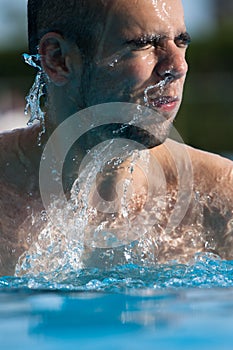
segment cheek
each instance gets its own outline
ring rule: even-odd
[[[132,57],[128,59],[123,63],[121,65],[119,62],[119,66],[117,70],[119,75],[120,76],[125,80],[131,81],[132,84],[140,85],[149,80],[153,72],[155,64],[154,56],[151,54],[144,54],[137,57]]]
[[[122,95],[129,93],[130,94],[145,85],[146,82],[150,79],[154,69],[155,64],[155,60],[154,56],[150,53],[140,53],[136,52],[124,57],[120,59],[114,65],[107,64],[97,67],[92,72],[90,79],[88,88],[87,95],[91,95],[93,99],[98,96],[102,99],[109,98],[109,96],[116,95],[116,97]]]

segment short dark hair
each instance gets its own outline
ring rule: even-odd
[[[91,56],[94,54],[96,44],[101,35],[106,7],[103,0],[28,0],[28,34],[29,50],[30,54],[37,54],[39,42],[43,35],[51,31],[58,32],[66,38],[76,43],[84,55]]]

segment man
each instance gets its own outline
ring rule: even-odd
[[[46,84],[45,121],[45,133],[41,134],[41,129],[39,125],[1,135],[1,228],[0,265],[2,274],[13,274],[19,258],[22,254],[18,269],[27,263],[24,252],[32,252],[31,247],[38,246],[38,235],[46,225],[40,193],[39,178],[40,162],[44,146],[58,126],[76,112],[92,106],[113,102],[130,103],[147,107],[160,117],[158,131],[154,137],[137,129],[129,133],[134,141],[147,145],[149,151],[142,151],[146,159],[140,156],[134,161],[132,156],[117,164],[112,160],[99,173],[96,186],[88,197],[88,206],[95,210],[94,218],[89,221],[90,227],[106,224],[105,229],[117,228],[117,238],[127,222],[127,233],[132,228],[130,242],[136,242],[134,253],[139,262],[163,262],[173,259],[186,262],[198,251],[214,252],[227,259],[233,258],[232,234],[233,206],[233,169],[232,162],[215,155],[196,150],[170,140],[164,143],[180,105],[187,68],[185,53],[190,40],[185,27],[181,0],[105,0],[70,0],[65,2],[56,0],[28,0],[29,39],[30,54],[40,54],[43,80]],[[97,128],[95,135],[86,133],[76,144],[68,157],[63,179],[66,189],[71,188],[76,176],[76,169],[91,148],[108,138],[118,132],[110,125],[110,132],[107,127]],[[109,264],[105,260],[99,263],[101,244],[89,249],[83,259],[86,265]],[[114,202],[114,210],[101,210],[99,196],[106,202]],[[118,259],[116,255],[110,262],[127,262],[125,251]],[[133,184],[131,189],[124,187],[127,182]],[[61,145],[66,135],[60,134]],[[42,140],[38,146],[38,134]],[[127,243],[123,237],[120,242]],[[119,215],[113,215],[116,210]],[[71,162],[75,158],[75,165]]]

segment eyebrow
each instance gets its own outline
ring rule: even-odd
[[[125,40],[125,44],[129,45],[130,44],[140,44],[147,43],[160,42],[158,41],[169,39],[169,35],[165,33],[163,34],[143,34],[136,37],[132,39],[133,38]],[[177,32],[179,33],[174,38],[174,40],[184,39],[187,41],[187,45],[190,44],[191,40],[191,35],[190,37],[189,33],[185,30]]]
[[[168,38],[168,37],[165,33],[164,35],[158,34],[142,34],[132,39],[129,39],[124,43],[129,44],[136,43],[140,44],[150,42],[154,42],[159,41],[159,40]]]

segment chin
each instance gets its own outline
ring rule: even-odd
[[[120,129],[118,133],[118,137],[123,138],[125,138],[133,141],[137,143],[135,145],[139,144],[138,145],[141,149],[140,145],[144,148],[150,149],[160,145],[165,142],[169,135],[172,127],[172,122],[168,123],[168,121],[165,122],[167,123],[161,123],[159,126],[158,124],[150,126],[150,127],[145,129],[134,125],[125,125],[124,128]]]
[[[144,145],[149,149],[153,148],[160,145],[164,143],[169,136],[172,127],[172,123],[171,123],[165,127],[161,130],[157,130],[157,135],[153,134],[145,135]]]

